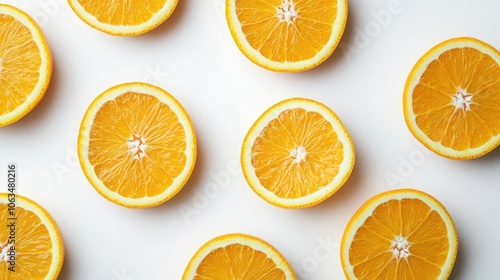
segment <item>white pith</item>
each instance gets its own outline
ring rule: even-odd
[[[127,145],[129,149],[129,153],[133,154],[132,155],[132,159],[137,160],[139,160],[146,156],[146,152],[147,146],[144,137],[137,135],[133,134],[127,141]]]
[[[282,5],[278,7],[277,8],[277,14],[276,14],[280,22],[285,22],[289,24],[290,24],[294,23],[296,18],[298,17],[298,13],[295,9],[295,5],[293,1],[294,0],[282,0]]]
[[[7,253],[11,250],[9,250],[10,246],[9,247],[8,243],[7,239],[4,243],[0,244],[0,263],[1,261],[8,262],[9,257]]]
[[[409,251],[410,243],[406,238],[400,235],[395,237],[391,244],[390,250],[395,258],[399,261],[401,258],[406,259],[410,254],[410,249]]]
[[[297,164],[305,160],[307,153],[307,152],[303,146],[299,146],[291,151],[290,150],[290,155],[292,158],[292,162],[296,164]]]
[[[467,90],[460,87],[458,87],[457,92],[456,94],[452,96],[452,103],[455,107],[455,110],[461,110],[466,111],[470,110],[470,106],[472,102],[472,97],[474,96],[467,92]]]

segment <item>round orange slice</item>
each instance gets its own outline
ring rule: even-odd
[[[284,280],[295,280],[296,277],[288,261],[282,256],[280,252],[267,242],[259,238],[245,234],[236,233],[219,236],[207,242],[197,251],[188,264],[182,277],[182,280],[220,279],[261,279]]]
[[[33,110],[43,97],[49,85],[52,72],[52,57],[47,42],[41,29],[31,17],[23,11],[13,6],[4,4],[0,4],[0,127],[14,123]]]
[[[347,0],[326,0],[318,1],[296,0],[272,0],[268,1],[258,0],[226,0],[226,17],[231,34],[238,47],[245,56],[259,66],[275,71],[298,72],[313,68],[325,61],[333,52],[339,43],[345,29],[348,12],[348,5]]]
[[[161,88],[143,83],[136,82],[117,85],[103,92],[91,103],[82,120],[78,137],[78,155],[81,166],[87,178],[94,188],[105,198],[120,205],[133,208],[151,207],[163,203],[172,197],[184,186],[191,174],[195,164],[197,152],[195,132],[190,119],[182,105],[171,95]]]
[[[435,46],[420,58],[410,73],[405,86],[403,98],[403,108],[405,120],[410,131],[427,148],[440,155],[452,159],[472,159],[487,154],[500,144],[500,53],[491,46],[477,39],[464,37],[447,40]]]
[[[454,265],[458,248],[458,238],[453,221],[446,209],[438,200],[426,193],[412,189],[399,189],[385,192],[377,195],[368,200],[353,216],[347,225],[341,243],[341,263],[347,279],[383,279],[388,280],[411,279],[427,280],[448,279]]]
[[[62,237],[57,224],[51,216],[42,206],[30,199],[20,195],[0,193],[0,219],[4,224],[0,230],[0,279],[23,279],[38,280],[57,279],[63,265],[64,259],[64,247]]]
[[[307,207],[317,204],[331,196],[345,183],[352,171],[355,159],[354,145],[345,127],[339,118],[330,108],[314,100],[303,98],[290,98],[282,101],[274,105],[264,112],[251,127],[244,139],[241,152],[241,163],[244,175],[251,188],[262,198],[273,205],[285,208],[300,208]]]
[[[71,7],[80,19],[93,28],[112,35],[127,36],[139,35],[147,32],[155,28],[169,18],[177,6],[178,0],[155,0],[141,1],[119,0],[108,1],[92,0],[68,0]]]

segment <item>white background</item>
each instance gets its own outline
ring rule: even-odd
[[[497,215],[500,211],[500,149],[479,159],[468,161],[453,161],[428,152],[414,138],[405,125],[402,110],[402,92],[407,75],[417,59],[438,42],[457,36],[473,36],[499,48],[500,1],[434,0],[350,0],[347,27],[339,47],[327,61],[314,69],[301,73],[275,73],[256,66],[242,55],[231,38],[224,16],[224,0],[181,0],[172,16],[154,31],[135,37],[113,37],[89,27],[76,16],[65,0],[3,0],[24,10],[38,21],[46,36],[53,54],[54,70],[49,90],[36,109],[15,124],[0,129],[0,185],[6,185],[7,163],[16,162],[19,170],[18,193],[33,199],[45,207],[56,220],[63,235],[67,257],[59,279],[101,279],[106,280],[147,279],[179,279],[191,257],[202,244],[217,235],[239,232],[255,235],[273,244],[289,261],[300,279],[344,279],[339,258],[339,244],[346,224],[354,212],[372,195],[395,188],[413,187],[427,192],[443,202],[455,221],[459,236],[459,253],[451,279],[497,279],[500,226]],[[198,159],[192,177],[180,193],[162,205],[151,209],[137,210],[117,206],[101,197],[86,180],[76,158],[76,141],[80,122],[87,107],[98,94],[113,85],[131,81],[144,81],[159,85],[176,97],[190,114],[197,133]],[[307,209],[291,210],[277,208],[260,199],[248,186],[239,167],[239,152],[244,135],[259,115],[270,106],[283,99],[297,96],[315,99],[331,107],[340,117],[352,136],[356,150],[356,164],[350,179],[337,193],[319,205]]]

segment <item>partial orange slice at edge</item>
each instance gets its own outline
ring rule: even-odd
[[[5,223],[0,230],[0,278],[5,279],[30,279],[34,280],[57,279],[63,265],[65,256],[64,247],[62,236],[55,221],[52,217],[44,208],[34,201],[21,195],[15,195],[4,193],[0,193],[0,219]]]
[[[346,0],[311,1],[303,0],[273,0],[269,1],[257,0],[226,0],[226,17],[231,34],[237,46],[246,57],[259,66],[275,71],[298,72],[313,68],[325,61],[333,52],[339,43],[344,31],[347,20],[348,5]]]
[[[177,6],[178,0],[157,0],[139,1],[117,0],[111,1],[89,0],[68,0],[71,7],[81,20],[96,29],[112,35],[127,36],[139,35],[147,32],[155,28],[169,18]]]
[[[52,73],[52,57],[45,37],[42,31],[35,21],[27,14],[23,11],[13,6],[4,4],[0,4],[0,114],[0,127],[14,123],[23,117],[34,109],[42,99],[48,88]]]
[[[296,280],[296,277],[289,263],[277,249],[267,242],[257,237],[245,234],[235,233],[216,237],[204,244],[194,255],[187,266],[181,280],[206,279],[262,279],[285,280]]]
[[[435,198],[424,192],[412,189],[397,189],[378,194],[362,205],[349,221],[343,235],[341,245],[341,263],[347,279],[385,279],[389,280],[408,279],[419,279],[423,280],[448,279],[454,265],[458,249],[458,236],[452,219],[445,207]]]
[[[488,153],[500,144],[500,52],[484,42],[474,38],[460,37],[447,40],[435,46],[422,56],[410,73],[405,86],[403,97],[403,110],[406,123],[410,131],[421,143],[434,152],[447,158],[460,160],[477,158]]]

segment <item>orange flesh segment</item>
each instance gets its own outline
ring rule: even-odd
[[[107,5],[103,5],[103,1],[97,0],[79,0],[80,5],[89,13],[95,16],[99,22],[117,26],[123,25],[124,26],[133,26],[147,21],[161,9],[165,4],[165,0],[150,0],[146,1],[124,0],[115,0],[111,2],[114,6],[107,7]]]
[[[271,279],[275,280],[286,279],[284,272],[278,268],[272,259],[268,258],[266,254],[260,251],[254,249],[249,246],[238,244],[232,244],[224,247],[218,248],[209,253],[201,262],[197,270],[197,274],[194,279],[196,280],[211,279]]]
[[[413,111],[416,117],[416,123],[432,140],[452,149],[462,151],[467,149],[480,147],[492,137],[500,134],[500,83],[500,67],[490,56],[475,49],[466,47],[467,48],[457,48],[446,51],[428,65],[413,93]],[[472,96],[469,110],[455,109],[452,101],[459,88],[463,89]]]
[[[439,276],[447,257],[449,246],[446,225],[439,214],[419,199],[407,199],[397,200],[393,199],[379,205],[366,220],[356,233],[350,248],[349,259],[354,268],[354,274],[361,279],[407,279],[410,275],[412,279],[434,279]],[[391,248],[396,236],[403,236],[410,244],[408,249],[410,253],[407,258],[398,258],[393,255]]]
[[[19,22],[14,17],[0,13],[0,37],[2,41],[0,45],[0,92],[9,98],[4,98],[6,102],[0,103],[0,115],[4,115],[11,112],[25,102],[28,95],[32,92],[40,77],[39,69],[42,63],[39,50],[28,28]]]
[[[306,0],[239,0],[235,3],[237,16],[247,40],[252,47],[271,60],[279,62],[293,62],[305,60],[313,57],[326,45],[330,38],[332,33],[332,27],[337,15],[337,7],[335,1],[320,0],[316,1]],[[298,14],[291,24],[285,21],[280,21],[277,14],[278,9],[282,7],[283,2],[293,2],[294,9]],[[281,38],[279,41],[275,38]]]
[[[167,104],[162,103],[155,97],[148,94],[139,94],[132,91],[118,96],[115,100],[106,102],[96,114],[90,133],[89,148],[88,156],[97,176],[107,188],[123,196],[133,198],[151,197],[162,193],[182,171],[187,159],[185,153],[186,147],[185,132],[176,115]],[[128,144],[134,136],[143,139],[146,146],[144,150],[145,156],[138,158],[136,154],[130,151]]]
[[[17,206],[15,210],[16,218],[15,246],[16,256],[16,264],[14,273],[7,273],[9,264],[4,261],[0,260],[0,272],[6,272],[6,279],[41,279],[41,275],[46,275],[50,268],[52,260],[52,243],[47,228],[41,223],[40,218],[32,212]],[[10,234],[7,226],[5,229],[0,230],[0,246],[10,246],[10,244],[6,244]],[[7,204],[0,204],[0,219],[3,221],[9,221],[9,213]],[[4,279],[1,274],[0,279]]]
[[[271,120],[256,139],[252,148],[251,161],[261,185],[278,196],[286,198],[298,198],[315,192],[332,181],[339,172],[339,166],[343,160],[343,151],[342,146],[332,126],[321,114],[300,108],[284,110],[276,119]],[[290,153],[299,147],[303,147],[306,152],[305,159],[297,163]]]

